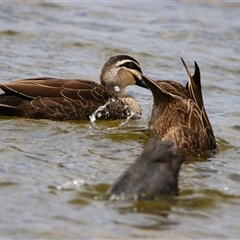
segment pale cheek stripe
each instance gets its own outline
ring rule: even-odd
[[[124,64],[124,63],[131,62],[135,64],[136,65],[141,69],[140,65],[138,64],[134,61],[127,59],[125,60],[120,61],[115,65],[118,67]]]

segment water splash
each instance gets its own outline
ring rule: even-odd
[[[116,100],[115,98],[111,98],[103,105],[99,107],[89,116],[90,122],[89,126],[89,130],[91,130],[94,126],[95,129],[97,127],[95,122],[97,118],[101,118],[102,116],[102,112],[110,103],[114,103]],[[119,125],[120,126],[115,127],[111,127],[106,129],[107,131],[111,130],[115,130],[127,125],[129,123],[130,119],[140,119],[142,116],[132,111],[126,111],[126,112],[122,114],[123,120]],[[124,110],[128,110],[129,106],[127,105],[125,105],[124,108]],[[109,115],[111,114],[107,111],[103,113],[105,114],[105,116]],[[127,117],[125,117],[126,115],[127,113]],[[90,132],[90,134],[92,134],[91,131]]]
[[[137,115],[138,114],[133,113],[135,112],[130,112],[129,116],[127,116],[126,120],[119,125],[119,127],[125,126],[129,121],[129,120]]]
[[[85,181],[81,179],[74,179],[76,180],[68,181],[66,182],[61,185],[57,186],[56,188],[59,190],[67,190],[78,189],[85,185]]]
[[[93,124],[96,120],[96,115],[98,118],[101,117],[101,111],[105,109],[107,105],[108,106],[110,103],[110,101],[108,101],[102,106],[101,106],[97,109],[89,116],[90,122],[91,123]]]

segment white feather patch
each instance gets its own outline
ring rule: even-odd
[[[121,91],[119,90],[121,89],[117,86],[114,86],[114,90],[117,92]]]

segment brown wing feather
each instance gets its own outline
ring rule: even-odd
[[[144,80],[153,94],[154,98],[161,100],[170,100],[172,96],[173,97],[178,96],[187,99],[191,96],[190,95],[187,89],[185,88],[180,84],[174,81],[166,80],[158,80],[156,81],[144,76]]]
[[[125,104],[121,100],[117,99],[116,101],[111,101],[111,99],[107,99],[100,101],[78,100],[69,99],[65,98],[50,98],[45,97],[41,98],[36,98],[31,101],[32,102],[26,101],[21,107],[24,114],[23,116],[27,116],[31,118],[46,118],[62,120],[73,119],[84,119],[89,120],[89,116],[91,116],[95,111],[97,119],[116,119],[125,118],[131,114],[130,108],[124,108]],[[102,109],[101,107],[105,105]]]
[[[89,117],[94,111],[98,106],[97,104],[93,104],[92,105],[90,101],[80,101],[76,100],[76,101],[64,98],[52,98],[45,97],[41,98],[36,98],[31,101],[26,103],[31,105],[31,108],[27,107],[26,106],[25,111],[30,110],[29,112],[26,112],[26,116],[36,118],[46,118],[62,120],[73,119],[89,119]],[[35,111],[32,110],[35,109]]]
[[[75,80],[73,81],[64,83],[63,88],[61,91],[61,95],[65,98],[70,99],[95,101],[104,102],[108,99],[117,96],[113,93],[111,93],[106,90],[104,86],[101,85],[94,82],[82,80]]]
[[[104,109],[98,112],[98,116],[95,118],[106,119],[114,119],[125,118],[131,114],[130,108],[126,108],[126,104],[121,101],[115,94],[107,91],[104,86],[92,81],[85,80],[71,79],[43,78],[34,78],[32,79],[26,79],[17,81],[2,85],[0,87],[7,94],[2,94],[0,108],[1,115],[11,115],[34,118],[47,118],[63,120],[64,119],[89,119],[89,116],[95,112],[100,106],[107,105]],[[115,102],[110,100],[115,98]]]
[[[16,94],[22,95],[22,96],[30,98],[34,98],[42,96],[45,96],[60,97],[60,91],[62,87],[63,82],[61,79],[47,78],[38,78],[34,79],[27,79],[15,81],[8,83],[0,85],[0,87],[3,91],[8,93],[12,92]]]
[[[204,105],[201,87],[201,79],[200,70],[196,62],[194,62],[195,64],[195,71],[192,77],[185,62],[181,57],[181,60],[186,70],[189,77],[189,80],[186,86],[189,90],[190,94],[192,98],[197,104],[200,110],[201,115],[201,119],[203,123],[204,128],[208,130],[209,134],[209,135],[214,141],[215,143],[215,140],[211,124],[208,118]]]
[[[174,81],[168,80],[158,80],[160,81],[156,81],[159,87],[159,88],[164,89],[165,92],[169,94],[173,97],[178,96],[182,98],[188,99],[190,96],[190,95],[187,89],[185,88],[180,84]]]
[[[167,91],[164,90],[166,89],[162,89],[159,85],[158,81],[155,81],[146,76],[144,76],[144,80],[147,85],[151,91],[154,97],[158,98],[162,100],[165,98],[169,99],[169,95]]]
[[[90,81],[86,80],[70,79],[46,78],[33,78],[29,79],[26,79],[12,82],[5,84],[0,85],[0,88],[5,92],[9,94],[11,92],[20,96],[34,99],[35,98],[43,97],[56,98],[64,97],[70,99],[78,99],[82,100],[85,99],[90,101],[93,100],[100,100],[107,99],[114,96],[114,94],[109,94],[103,86],[95,82]]]
[[[216,149],[216,144],[212,129],[211,127],[205,125],[202,114],[197,104],[193,100],[189,99],[188,102],[187,108],[182,107],[178,109],[179,114],[178,119],[180,128],[176,132],[175,130],[173,137],[175,141],[176,146],[180,149],[186,148],[196,152],[196,151],[200,151],[210,149]]]
[[[185,68],[188,75],[189,79],[187,86],[191,95],[192,99],[197,103],[200,109],[204,106],[202,94],[201,88],[200,71],[198,66],[196,62],[195,63],[195,72],[193,76],[192,77],[185,62],[181,57],[181,60]]]
[[[149,87],[153,94],[154,100],[151,117],[149,121],[149,127],[153,128],[162,140],[171,140],[180,149],[186,149],[194,151],[198,151],[216,148],[216,143],[211,125],[208,119],[203,103],[200,78],[200,70],[195,62],[195,72],[192,77],[185,63],[182,58],[182,61],[185,67],[189,77],[187,88],[174,81],[165,80],[155,81],[144,76],[144,80]]]

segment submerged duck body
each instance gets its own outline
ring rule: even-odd
[[[41,78],[24,79],[0,85],[3,92],[0,96],[0,115],[9,116],[15,116],[31,118],[37,118],[63,120],[78,119],[88,119],[94,113],[96,119],[119,119],[126,118],[135,114],[136,118],[141,116],[141,109],[137,101],[129,94],[124,90],[127,86],[136,84],[136,85],[147,88],[146,84],[142,80],[142,72],[139,63],[132,57],[125,55],[117,55],[109,59],[104,65],[101,72],[100,79],[101,85],[93,81],[77,79]]]
[[[153,197],[159,194],[170,195],[174,196],[178,195],[178,176],[180,169],[181,165],[185,160],[185,155],[175,154],[174,149],[171,142],[163,142],[153,137],[148,145],[147,145],[142,153],[136,160],[115,182],[108,190],[108,193],[112,195],[111,198],[112,199],[119,196],[124,196],[139,195],[139,197],[145,196],[149,197]]]
[[[155,130],[157,136],[164,140],[171,140],[177,148],[181,150],[189,150],[195,152],[216,149],[216,143],[212,127],[205,110],[204,105],[201,88],[200,69],[195,61],[195,72],[192,77],[183,59],[181,59],[186,69],[189,79],[185,87],[175,81],[163,80],[155,81],[146,77],[145,81],[152,92],[154,100],[151,116],[149,122],[149,127]]]

